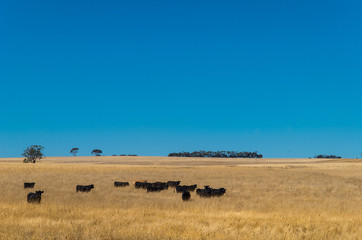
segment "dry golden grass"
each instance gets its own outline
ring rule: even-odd
[[[205,159],[146,157],[97,157],[57,158],[49,157],[36,164],[23,164],[20,159],[0,159],[0,239],[327,239],[362,239],[362,161],[346,159],[335,160],[295,159]],[[193,194],[190,202],[183,202],[180,195],[168,190],[158,193],[151,193],[131,187],[123,188],[113,188],[113,181],[131,181],[137,179],[146,179],[150,181],[182,180],[184,184],[196,183],[200,186],[206,185],[228,188],[225,196],[220,198],[202,199]],[[30,190],[23,189],[23,182],[36,181],[35,190],[44,190],[41,205],[26,203],[26,195]],[[94,184],[95,188],[89,193],[75,193],[76,184]]]

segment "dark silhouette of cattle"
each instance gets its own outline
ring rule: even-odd
[[[162,189],[160,190],[167,190],[169,186],[168,185],[166,182],[156,182],[154,183],[150,183],[149,186],[153,187],[157,187]]]
[[[135,180],[131,183],[134,185],[137,183],[135,182],[141,182],[146,183],[149,181],[145,180]]]
[[[217,189],[211,189],[211,197],[220,197],[224,195],[226,191],[226,189],[224,188],[221,188]]]
[[[220,197],[224,195],[226,191],[226,189],[224,188],[215,189],[211,188],[210,187],[206,185],[205,187],[204,185],[204,189],[197,189],[196,192],[197,195],[204,198],[216,197]]]
[[[187,201],[190,200],[191,196],[190,192],[188,191],[184,191],[182,194],[182,199],[183,201]]]
[[[89,185],[77,185],[76,188],[76,192],[80,191],[81,192],[90,192],[92,188],[93,190],[94,186],[93,184]]]
[[[178,193],[182,193],[186,191],[190,191],[191,192],[195,191],[195,190],[197,187],[196,183],[195,185],[182,185],[176,186],[176,192]]]
[[[140,188],[145,189],[147,189],[147,192],[157,192],[168,189],[168,184],[164,182],[156,182],[152,183],[144,182],[135,182],[135,188],[140,189]]]
[[[211,197],[211,188],[207,185],[203,187],[205,188],[203,189],[198,189],[196,190],[196,194],[200,196],[200,197],[204,197],[206,198]]]
[[[116,182],[118,181],[114,182],[114,187],[124,187],[129,186],[129,183],[127,182]]]
[[[148,186],[147,188],[147,192],[159,192],[163,190],[164,190],[164,188],[160,186]]]
[[[34,188],[35,184],[35,182],[28,182],[24,183],[24,188]]]
[[[173,187],[180,186],[178,185],[182,182],[180,181],[168,181],[167,184],[169,187]]]
[[[148,187],[149,183],[145,182],[140,182],[136,181],[134,184],[135,188],[140,189],[138,188],[142,188],[146,189]]]
[[[41,201],[41,196],[43,192],[44,194],[44,191],[36,191],[35,193],[31,192],[27,195],[27,202],[30,203],[40,203]]]

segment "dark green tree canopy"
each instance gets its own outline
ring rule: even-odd
[[[42,159],[44,156],[42,152],[42,151],[44,148],[43,146],[39,145],[30,145],[32,146],[28,147],[27,148],[22,155],[25,157],[24,162],[29,162],[34,163],[38,160]]]
[[[103,151],[99,149],[95,149],[90,153],[96,156],[101,156],[102,152]]]
[[[75,156],[76,156],[76,155],[78,152],[79,148],[72,148],[70,151],[71,154]]]
[[[343,158],[341,156],[331,155],[321,154],[314,157],[317,158],[321,158],[330,159],[334,159],[339,158],[337,159]]]
[[[228,151],[207,151],[199,150],[201,151],[187,152],[171,153],[167,156],[172,157],[198,157],[219,158],[263,158],[263,155],[258,153],[257,151],[251,152],[246,152]]]

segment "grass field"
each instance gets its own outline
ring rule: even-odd
[[[35,164],[24,164],[21,159],[0,159],[0,239],[327,239],[362,239],[362,160],[349,159],[327,160],[304,159],[208,159],[146,157],[49,157]],[[201,199],[193,193],[190,202],[183,202],[180,194],[176,194],[171,189],[157,193],[148,193],[144,190],[137,190],[132,186],[124,188],[113,188],[113,181],[145,180],[153,181],[181,180],[183,184],[209,185],[216,188],[224,187],[228,190],[222,198]],[[26,203],[26,196],[30,190],[23,189],[23,182],[36,181],[35,190],[44,190],[41,205]],[[94,184],[95,188],[89,193],[75,193],[76,184]]]

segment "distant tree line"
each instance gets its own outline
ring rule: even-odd
[[[24,150],[22,154],[24,157],[23,163],[35,163],[39,160],[45,157],[43,153],[43,151],[44,147],[40,145],[31,145]],[[100,149],[93,149],[91,153],[92,154],[95,156],[102,156],[100,155],[104,152]],[[79,150],[79,148],[77,147],[75,147],[70,150],[70,154],[71,154],[74,156],[76,156]],[[138,156],[137,154],[131,154],[125,155],[127,154],[122,154],[118,156]],[[118,155],[111,155],[113,156],[117,156]]]
[[[263,156],[262,154],[258,154],[258,152],[257,151],[253,152],[247,152],[227,151],[195,151],[193,152],[187,152],[171,153],[167,156],[170,157],[197,157],[216,158],[262,158]]]
[[[331,155],[318,155],[314,157],[317,158],[323,158],[332,159],[336,159],[343,158],[341,156]]]
[[[139,156],[136,154],[127,154],[129,155],[125,154],[121,154],[118,156]],[[111,156],[117,156],[119,155],[114,154]]]

